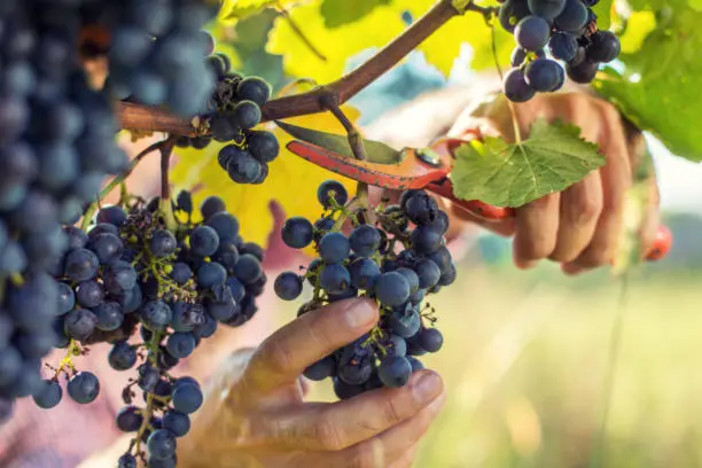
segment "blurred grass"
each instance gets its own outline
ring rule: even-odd
[[[444,290],[433,301],[439,318],[438,327],[445,335],[445,346],[438,354],[422,357],[424,364],[443,375],[448,395],[444,409],[423,442],[415,467],[425,468],[482,467],[689,467],[702,465],[702,376],[698,369],[702,345],[702,315],[699,310],[702,275],[691,270],[671,270],[643,266],[630,274],[624,309],[619,308],[622,282],[604,271],[573,278],[564,277],[554,265],[544,265],[531,272],[518,272],[505,260],[487,267],[475,251],[461,263],[458,283]],[[622,311],[624,315],[607,428],[600,446],[602,413],[607,399],[604,382],[610,363],[610,342],[616,317]],[[330,395],[327,382],[314,389],[314,396]]]

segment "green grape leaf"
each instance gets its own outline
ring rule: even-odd
[[[672,152],[691,160],[702,161],[702,126],[698,125],[702,118],[702,95],[699,91],[702,86],[702,62],[699,57],[702,46],[702,14],[678,3],[673,7],[670,3],[657,12],[657,25],[645,38],[641,47],[631,53],[622,53],[619,58],[625,66],[622,72],[608,67],[593,84],[596,90],[618,106],[627,117],[641,129],[650,131],[664,143]]]
[[[464,200],[478,200],[501,207],[519,207],[546,195],[561,191],[581,180],[591,171],[604,165],[605,157],[597,152],[597,146],[584,140],[579,137],[580,130],[576,127],[558,122],[550,124],[540,118],[532,125],[530,137],[519,144],[510,144],[499,138],[485,137],[482,142],[475,140],[460,147],[456,153],[456,161],[450,177],[453,183],[455,195]]]
[[[219,20],[226,23],[241,19],[262,11],[267,8],[271,7],[288,8],[294,6],[297,2],[294,0],[224,0],[220,9]]]
[[[613,13],[613,0],[601,0],[598,4],[593,7],[593,11],[597,16],[597,23],[599,29],[609,29],[611,22],[611,17]]]
[[[345,24],[354,22],[362,18],[371,12],[376,6],[389,4],[391,0],[360,0],[339,2],[338,0],[324,0],[321,5],[321,13],[324,18],[325,27],[334,28]]]

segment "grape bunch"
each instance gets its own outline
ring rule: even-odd
[[[116,417],[118,429],[137,433],[129,452],[120,459],[120,467],[135,466],[137,456],[142,455],[141,441],[147,445],[149,460],[159,460],[160,466],[174,466],[175,439],[188,433],[190,415],[200,407],[203,397],[198,384],[191,378],[173,379],[168,372],[182,359],[188,357],[201,342],[215,333],[219,325],[240,326],[252,318],[256,311],[255,298],[262,293],[266,278],[261,266],[263,252],[260,246],[242,241],[237,218],[227,212],[221,199],[212,197],[204,201],[200,209],[203,219],[201,223],[191,223],[192,203],[189,192],[181,192],[175,205],[176,214],[187,219],[171,230],[166,226],[159,199],[148,203],[138,200],[125,210],[119,206],[106,207],[97,214],[96,223],[87,233],[71,225],[63,228],[69,247],[54,277],[44,276],[37,278],[56,289],[54,300],[57,305],[47,321],[52,332],[51,339],[40,342],[42,355],[54,346],[67,349],[67,357],[48,379],[41,382],[33,393],[34,401],[42,408],[52,408],[62,400],[63,391],[60,382],[62,376],[67,379],[66,391],[71,399],[82,404],[91,403],[99,394],[100,384],[95,374],[75,369],[72,358],[85,352],[91,343],[108,342],[112,345],[107,359],[110,366],[119,372],[136,368],[136,377],[130,380],[122,393],[126,406]],[[136,387],[142,392],[145,407],[134,406]],[[129,339],[137,335],[139,343]]]
[[[279,275],[274,282],[275,293],[284,300],[294,300],[301,296],[305,280],[313,287],[313,298],[301,307],[299,315],[328,303],[360,296],[374,298],[380,305],[381,321],[371,332],[309,367],[303,374],[314,381],[332,377],[337,397],[344,399],[374,388],[404,386],[414,372],[423,367],[417,356],[439,350],[443,343],[443,336],[434,326],[434,310],[425,301],[426,295],[436,293],[444,286],[452,284],[456,278],[456,269],[443,238],[448,228],[448,217],[425,191],[413,190],[402,193],[399,205],[378,206],[372,213],[362,210],[349,214],[353,227],[348,237],[339,230],[346,216],[348,195],[343,185],[335,181],[326,181],[319,187],[318,198],[326,213],[313,224],[302,216],[287,219],[282,231],[282,238],[286,245],[300,250],[313,243],[319,257],[311,262],[303,275],[290,270]]]
[[[215,86],[215,75],[205,61],[215,46],[211,36],[202,30],[206,23],[215,18],[219,9],[219,1],[191,0],[132,0],[117,2],[100,1],[92,2],[83,0],[87,4],[84,14],[91,26],[102,26],[109,32],[110,39],[106,50],[110,68],[106,86],[115,99],[135,102],[148,105],[165,106],[174,113],[188,117],[202,112]]]
[[[231,63],[225,54],[214,54],[207,59],[207,64],[217,78],[216,88],[208,104],[208,111],[204,116],[209,122],[211,136],[185,137],[179,138],[177,144],[181,147],[191,146],[198,149],[208,146],[212,140],[229,143],[220,150],[218,156],[218,163],[234,182],[242,184],[262,184],[268,176],[268,164],[279,155],[279,143],[274,134],[268,131],[252,129],[262,121],[261,107],[271,98],[271,89],[266,81],[258,77],[245,77],[231,71]]]
[[[511,62],[513,68],[505,75],[503,84],[505,94],[512,102],[524,102],[529,100],[538,92],[555,92],[563,86],[566,73],[571,80],[578,83],[590,83],[594,78],[601,63],[609,62],[618,57],[621,48],[619,40],[611,31],[597,30],[597,17],[591,8],[600,0],[507,0],[502,3],[499,12],[499,19],[503,28],[514,35],[518,45],[513,52]],[[559,61],[566,63],[565,72]]]
[[[69,238],[61,228],[61,223],[73,223],[79,218],[85,205],[97,195],[104,177],[124,170],[128,161],[126,155],[114,141],[118,129],[109,100],[104,92],[94,90],[82,68],[79,46],[83,16],[78,2],[0,1],[0,173],[0,424],[8,417],[15,399],[33,394],[42,386],[40,374],[41,359],[54,345],[57,336],[51,323],[58,312],[59,287],[48,273],[55,269],[69,243]]]

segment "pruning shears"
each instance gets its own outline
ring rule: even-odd
[[[473,215],[487,221],[498,222],[515,216],[515,209],[493,206],[477,200],[466,201],[455,197],[451,180],[448,176],[453,166],[457,148],[473,140],[483,138],[479,130],[468,130],[462,138],[439,138],[428,148],[405,148],[398,151],[381,142],[363,139],[367,157],[364,161],[356,158],[345,136],[300,127],[287,123],[276,121],[278,126],[296,139],[287,144],[287,149],[293,153],[312,163],[351,179],[382,188],[394,190],[423,189],[446,198]],[[654,244],[646,258],[650,261],[660,260],[668,254],[672,245],[672,233],[666,226],[660,226]]]

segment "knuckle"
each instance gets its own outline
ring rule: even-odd
[[[313,426],[314,432],[314,437],[325,450],[332,451],[337,451],[345,448],[345,441],[338,424],[328,416],[321,415]]]
[[[593,198],[584,197],[574,202],[567,212],[568,219],[575,225],[588,225],[597,220],[602,212],[603,206],[601,201]]]
[[[283,341],[274,339],[265,342],[261,347],[259,351],[262,360],[272,372],[283,373],[289,370],[292,364],[293,360],[292,352],[289,348]]]
[[[382,443],[378,440],[371,439],[365,443],[357,445],[352,455],[349,459],[347,464],[347,468],[380,468],[384,466]]]
[[[403,419],[402,414],[402,410],[398,407],[403,405],[403,402],[411,401],[413,403],[414,401],[411,397],[406,399],[394,398],[388,397],[383,400],[383,410],[384,419],[389,422],[393,425],[400,423]]]

